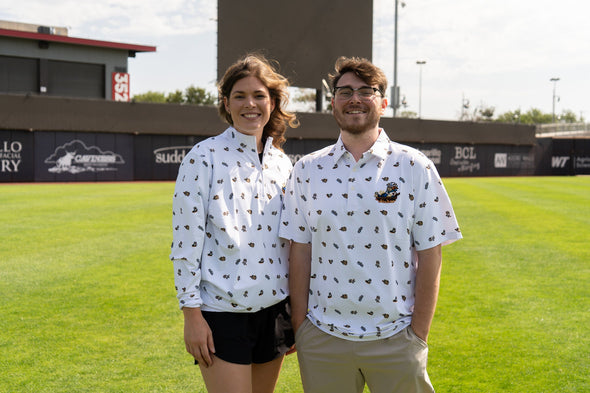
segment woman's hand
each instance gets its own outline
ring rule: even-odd
[[[184,337],[186,349],[197,361],[201,366],[208,367],[213,364],[213,355],[215,351],[211,329],[202,315],[200,308],[191,308],[183,307],[184,321]]]

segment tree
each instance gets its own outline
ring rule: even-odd
[[[188,104],[199,105],[215,105],[217,100],[215,96],[209,92],[204,89],[199,87],[195,87],[191,85],[185,90],[184,99],[184,103]]]
[[[402,118],[416,119],[418,118],[418,114],[416,112],[407,110],[406,110],[399,112],[399,117]]]
[[[175,103],[180,104],[184,103],[185,99],[182,91],[180,90],[176,90],[175,92],[169,93],[167,97],[166,98],[166,102],[169,103]]]
[[[148,92],[136,95],[134,95],[132,100],[136,102],[159,103],[165,103],[166,101],[166,97],[164,93],[160,92],[148,91]]]
[[[481,106],[483,107],[478,108],[479,119],[485,121],[492,121],[492,119],[494,115],[495,108],[493,107],[485,107]]]
[[[499,115],[497,119],[495,120],[496,122],[507,123],[511,123],[520,122],[521,114],[522,116],[520,109],[519,109],[515,111],[509,111]]]
[[[559,117],[560,121],[567,123],[571,123],[584,122],[584,121],[583,117],[577,118],[574,112],[570,110],[564,110],[560,116]]]
[[[190,104],[193,105],[215,105],[217,100],[215,95],[202,88],[191,85],[183,91],[177,90],[166,95],[165,93],[151,91],[133,96],[133,101],[137,102],[160,103]]]
[[[519,110],[506,112],[498,116],[495,122],[532,124],[548,124],[553,123],[553,117],[552,113],[543,113],[539,108],[530,108],[527,112],[523,113]],[[558,116],[560,122],[570,123],[583,122],[584,118],[577,118],[573,111],[569,110],[564,110],[561,115]]]
[[[481,122],[483,121],[488,122],[493,121],[493,117],[495,112],[495,107],[489,106],[483,102],[478,106],[475,107],[471,114],[468,110],[470,106],[469,101],[464,99],[460,119],[462,121],[466,121]]]

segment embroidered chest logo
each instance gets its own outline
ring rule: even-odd
[[[398,188],[397,184],[395,182],[387,183],[387,187],[386,191],[375,192],[375,198],[378,202],[385,203],[392,203],[396,201],[399,195]]]

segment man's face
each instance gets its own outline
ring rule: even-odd
[[[387,100],[377,91],[372,97],[362,97],[359,91],[354,91],[353,96],[347,99],[340,97],[337,91],[332,100],[333,115],[341,130],[354,134],[360,134],[364,132],[378,127],[379,121],[387,106]],[[377,88],[379,86],[370,86],[352,72],[348,72],[342,76],[335,87],[336,91],[345,86],[354,89],[365,87],[373,87]]]

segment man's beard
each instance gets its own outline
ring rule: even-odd
[[[333,111],[334,119],[342,131],[345,131],[351,134],[361,134],[368,130],[376,127],[379,123],[380,117],[378,113],[370,108],[365,107],[359,108],[354,106],[338,110]],[[354,121],[351,119],[347,119],[347,115],[344,112],[356,109],[368,110],[364,121]]]

